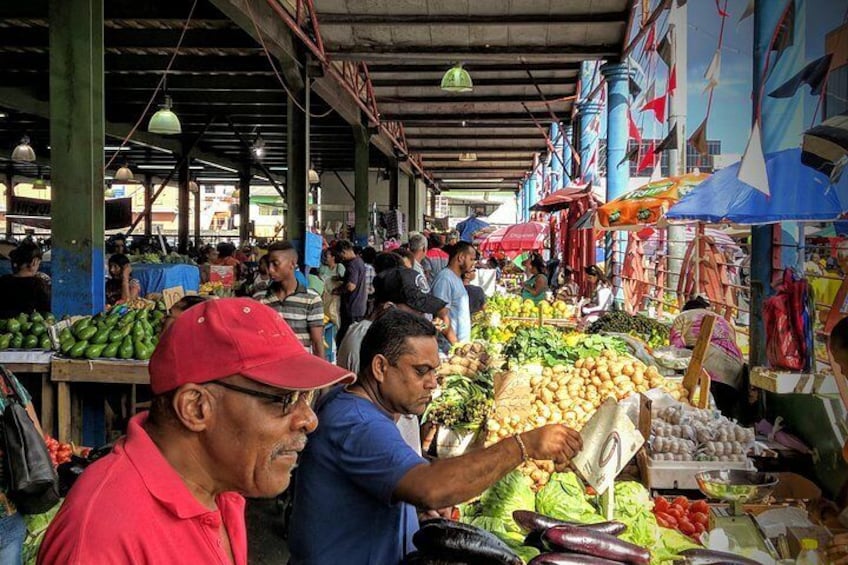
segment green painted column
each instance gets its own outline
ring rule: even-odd
[[[421,222],[420,213],[418,205],[417,182],[416,174],[410,174],[408,177],[408,217],[409,231],[420,231],[421,227]]]
[[[355,147],[354,182],[354,207],[356,243],[364,246],[367,242],[369,227],[369,168],[370,146],[370,133],[366,127],[358,125],[353,125],[353,134]]]
[[[105,275],[104,262],[104,85],[103,0],[49,0],[50,124],[52,199],[52,240],[52,309],[58,316],[100,312],[104,306]]]
[[[297,103],[296,105],[290,96],[287,103],[287,155],[288,163],[286,196],[287,194],[286,227],[287,239],[293,243],[303,259],[303,245],[306,226],[306,199],[308,188],[309,150],[308,142],[309,132],[309,123],[307,114],[302,109],[309,109],[309,80],[304,73],[306,87],[292,91]]]

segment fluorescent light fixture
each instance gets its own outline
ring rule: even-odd
[[[448,183],[464,184],[479,183],[483,184],[494,183],[499,183],[504,181],[504,178],[476,178],[464,178],[442,179],[441,182]]]
[[[146,170],[169,170],[174,168],[177,164],[169,165],[167,164],[159,165],[143,164],[135,166],[137,169]],[[193,165],[188,167],[191,170],[202,170],[205,168],[202,166],[197,166]]]
[[[0,112],[0,118],[5,118],[7,117],[7,113],[3,112]]]
[[[200,159],[195,159],[195,161],[199,162],[212,167],[225,171],[233,173],[237,173],[239,170],[218,164],[213,162]]]
[[[133,148],[127,145],[122,146],[116,145],[106,145],[108,146],[104,146],[104,150],[107,151],[129,151]]]
[[[269,170],[274,171],[287,171],[288,169],[288,167],[278,166],[273,166],[269,167]]]
[[[199,182],[213,183],[232,184],[238,184],[238,178],[226,177],[198,177],[196,180]]]

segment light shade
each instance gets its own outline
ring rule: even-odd
[[[35,190],[46,190],[47,188],[47,184],[45,180],[40,178],[35,180],[34,180],[32,184],[32,189]]]
[[[134,180],[134,175],[130,168],[126,165],[122,165],[116,172],[114,178],[115,181],[124,182],[129,182]]]
[[[188,185],[189,192],[193,194],[198,192],[199,191],[199,187],[198,183],[193,180],[191,180]]]
[[[152,133],[167,135],[176,135],[181,133],[181,124],[179,119],[175,113],[171,110],[172,102],[170,96],[165,96],[165,100],[163,105],[151,118],[148,125],[148,131]]]
[[[320,182],[320,177],[318,173],[313,169],[309,169],[308,174],[308,182],[310,185],[319,184]]]
[[[463,68],[461,64],[457,64],[446,72],[443,77],[441,83],[441,89],[450,92],[469,92],[473,90],[473,83],[469,73]]]
[[[37,159],[34,150],[29,143],[29,138],[25,136],[21,140],[20,144],[15,147],[11,155],[11,159],[14,161],[33,162]]]
[[[472,162],[477,160],[477,158],[476,153],[461,153],[459,156],[459,161],[464,162]]]

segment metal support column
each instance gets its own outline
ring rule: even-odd
[[[196,251],[199,251],[201,244],[201,231],[202,227],[201,218],[202,211],[201,202],[201,191],[199,183],[195,183],[196,190],[193,195],[194,197],[194,246]]]
[[[399,165],[397,161],[391,161],[389,167],[389,209],[394,210],[399,209],[399,175],[400,177]]]
[[[408,177],[408,221],[409,231],[420,231],[421,227],[421,216],[418,204],[419,199],[417,189],[418,180],[415,174],[410,174]]]
[[[573,157],[571,144],[574,136],[572,124],[564,127],[564,131],[562,131],[562,138],[563,174],[562,187],[568,186],[573,176]]]
[[[178,238],[177,244],[179,254],[184,254],[188,253],[189,235],[190,189],[189,191],[190,175],[190,171],[189,167],[190,159],[182,159],[178,173]]]
[[[105,297],[104,240],[104,83],[103,0],[49,0],[50,128],[52,196],[52,218],[62,218],[53,224],[52,231],[52,310],[58,316],[95,313],[103,310]]]
[[[153,176],[150,174],[145,174],[143,182],[144,196],[144,202],[145,210],[149,210],[152,205],[153,193]],[[152,213],[144,215],[144,235],[149,238],[152,234]]]
[[[249,209],[250,199],[250,184],[252,175],[249,164],[239,173],[239,214],[240,218],[239,231],[239,238],[242,245],[250,240],[250,213]]]
[[[287,184],[286,237],[296,247],[302,259],[304,254],[303,246],[305,238],[307,193],[309,189],[308,180],[308,172],[310,164],[309,145],[309,122],[308,115],[310,99],[309,90],[309,78],[304,68],[303,74],[304,86],[292,92],[297,103],[290,96],[287,103],[287,157],[288,161]]]
[[[354,170],[354,229],[356,237],[356,244],[363,246],[367,244],[369,233],[369,167],[370,145],[370,133],[366,127],[358,125],[352,125],[355,157]]]
[[[6,171],[6,192],[5,196],[6,208],[6,215],[5,224],[6,238],[9,239],[12,237],[12,223],[9,216],[13,207],[14,185],[13,165],[9,164]]]

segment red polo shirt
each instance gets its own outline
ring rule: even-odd
[[[127,437],[117,443],[112,453],[91,465],[82,475],[72,489],[59,512],[47,531],[38,556],[38,563],[47,565],[152,564],[232,564],[220,541],[220,527],[223,522],[228,533],[236,565],[244,565],[247,561],[247,543],[243,497],[236,493],[223,493],[216,498],[217,511],[208,509],[194,497],[142,427],[148,414],[144,413],[133,417],[129,424]]]

